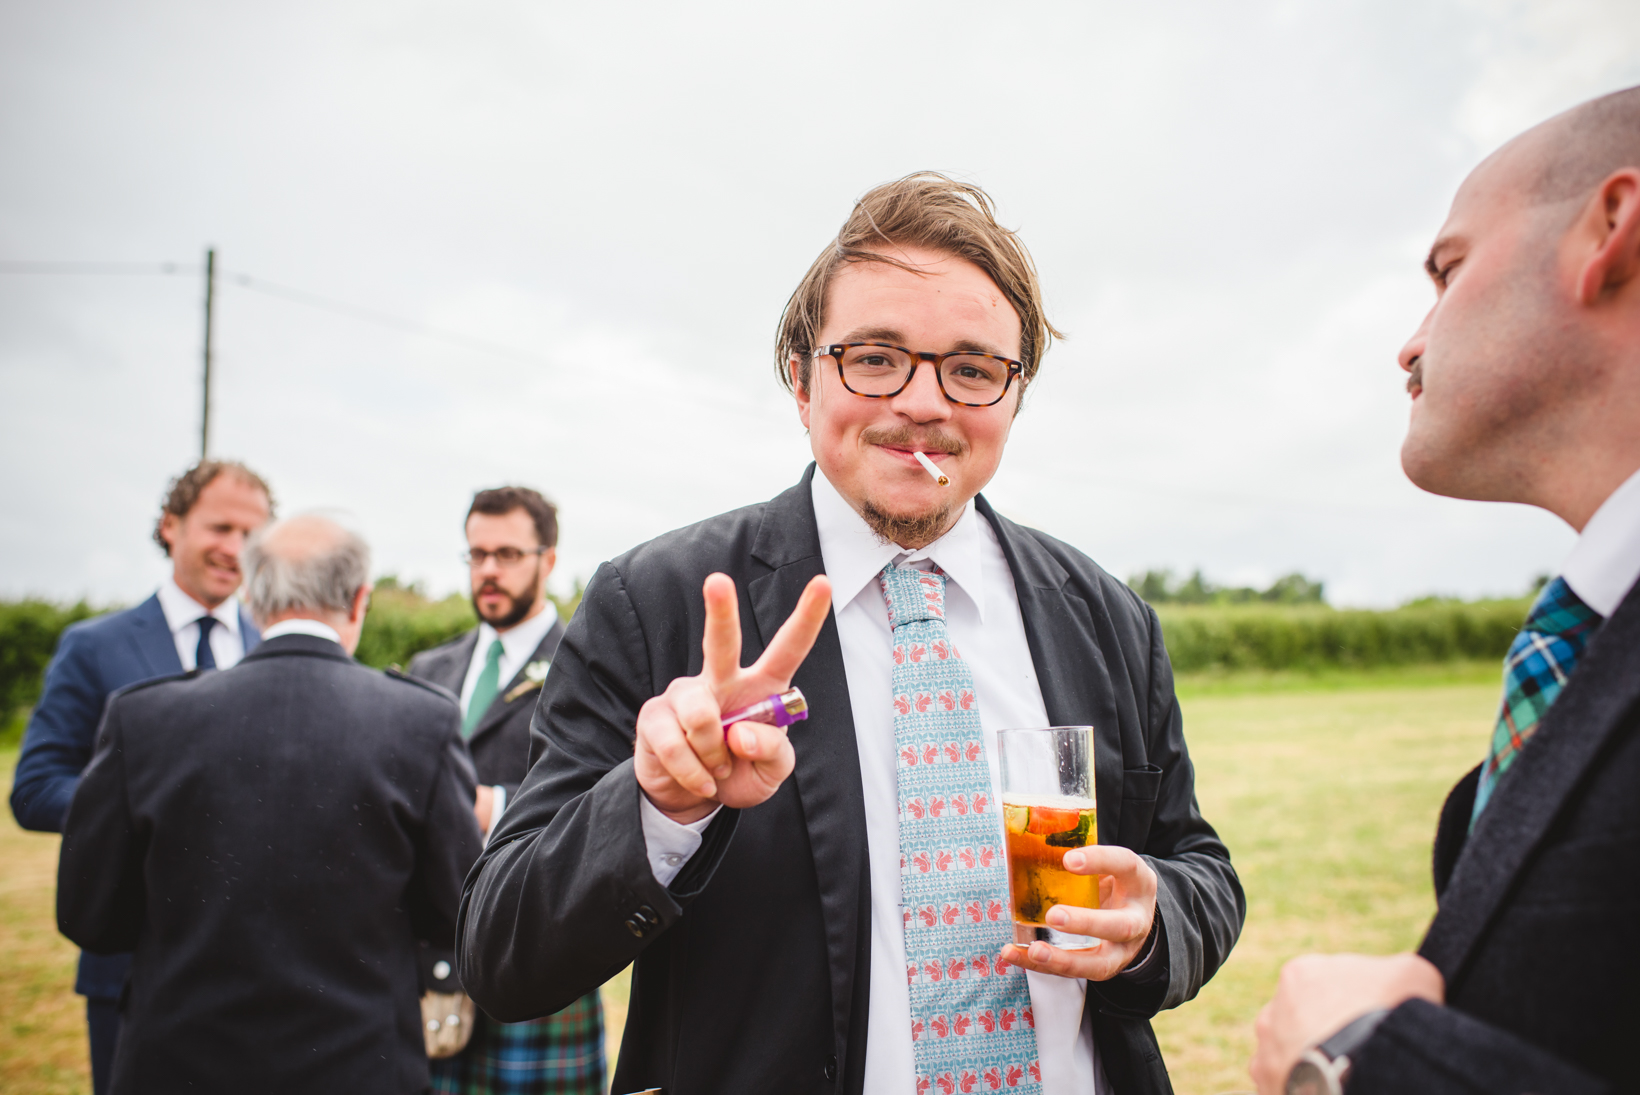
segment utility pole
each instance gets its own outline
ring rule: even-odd
[[[213,337],[212,330],[215,276],[214,267],[215,252],[213,247],[206,252],[205,278],[204,331],[201,442],[200,457],[202,461],[209,458]]]

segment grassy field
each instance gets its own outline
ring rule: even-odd
[[[1179,682],[1202,807],[1227,841],[1249,896],[1249,924],[1227,966],[1196,1000],[1159,1018],[1156,1024],[1179,1095],[1209,1095],[1246,1089],[1252,1018],[1272,990],[1280,964],[1293,955],[1314,950],[1394,951],[1415,946],[1434,908],[1427,865],[1435,817],[1446,788],[1482,755],[1498,692],[1498,668],[1487,663],[1315,675],[1278,672],[1189,675]],[[9,1002],[0,1040],[0,1090],[17,1095],[87,1092],[82,1001],[71,994],[74,952],[53,930],[52,896],[57,838],[18,830],[8,814],[0,823],[0,999]],[[612,1062],[625,1014],[625,975],[604,988]],[[7,779],[16,753],[3,753],[0,762]]]

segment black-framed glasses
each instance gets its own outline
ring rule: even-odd
[[[461,554],[460,559],[472,569],[477,569],[493,558],[502,567],[509,568],[517,565],[527,557],[541,555],[548,549],[544,547],[533,549],[522,549],[511,546],[504,546],[492,552],[481,549],[471,549]]]
[[[1024,363],[993,354],[964,350],[940,354],[916,351],[876,341],[825,345],[812,351],[815,359],[829,355],[837,361],[840,379],[848,391],[867,398],[888,398],[898,395],[910,384],[918,364],[932,362],[940,391],[949,402],[968,407],[986,407],[1001,402],[1015,378],[1023,375]]]

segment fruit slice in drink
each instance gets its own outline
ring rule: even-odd
[[[1075,874],[1062,867],[1065,851],[1097,843],[1097,812],[1094,803],[1059,795],[1004,794],[1003,808],[1006,831],[1010,889],[1015,922],[1045,927],[1045,914],[1055,904],[1091,908],[1099,908],[1099,876]]]

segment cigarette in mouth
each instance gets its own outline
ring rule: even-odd
[[[912,453],[916,459],[940,487],[949,485],[950,480],[930,458],[920,451]]]

